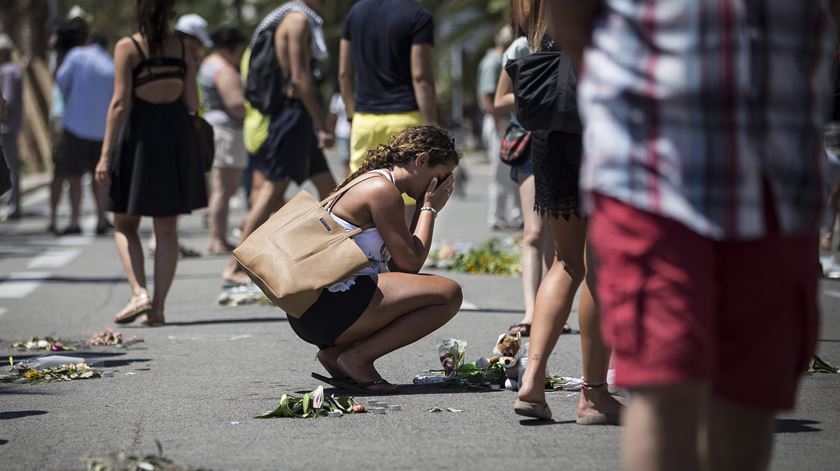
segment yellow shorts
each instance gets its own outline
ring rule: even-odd
[[[413,112],[386,114],[377,114],[355,113],[351,126],[350,145],[351,149],[350,160],[350,171],[353,172],[359,169],[368,151],[381,144],[387,144],[390,138],[411,126],[424,124],[426,122],[418,110]],[[402,195],[407,205],[416,205],[414,199],[406,195]]]

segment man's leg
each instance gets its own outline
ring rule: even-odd
[[[246,218],[241,238],[240,240],[245,240],[252,232],[266,221],[273,212],[281,208],[285,202],[284,196],[290,180],[286,179],[275,181],[266,180],[261,184],[254,197],[253,204]],[[246,274],[240,271],[239,265],[233,257],[223,271],[223,280],[234,283],[247,283],[249,280]]]
[[[20,163],[17,142],[17,133],[8,133],[0,136],[6,159],[10,172],[12,187],[8,197],[6,216],[13,219],[21,217],[21,206],[20,202],[21,198],[20,181]]]
[[[50,183],[50,189],[49,212],[48,216],[49,220],[48,227],[48,231],[55,232],[56,230],[56,222],[58,209],[62,196],[64,183],[65,179],[58,168],[54,169],[53,178]]]
[[[701,468],[698,442],[700,425],[708,404],[708,387],[701,383],[685,383],[672,385],[631,390],[631,399],[624,413],[622,436],[622,456],[623,468],[628,471],[666,471],[670,470],[693,471]]]
[[[68,228],[73,230],[80,227],[80,216],[81,208],[82,190],[81,175],[68,175],[67,180],[69,184],[69,191],[71,210],[71,219]]]
[[[766,469],[769,463],[772,446],[772,436],[774,424],[774,413],[770,410],[745,406],[713,395],[710,404],[705,438],[708,444],[708,469],[719,471],[758,471]]]

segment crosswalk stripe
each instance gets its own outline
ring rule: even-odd
[[[44,253],[31,259],[26,268],[33,269],[58,268],[67,264],[81,253],[81,249],[75,248],[69,249],[51,249]]]
[[[24,298],[40,286],[42,281],[50,277],[52,274],[45,272],[16,272],[10,274],[5,281],[0,282],[0,298]]]

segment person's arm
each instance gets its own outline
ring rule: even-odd
[[[292,12],[287,15],[289,31],[288,44],[289,72],[293,95],[301,100],[313,123],[321,145],[325,147],[331,147],[334,140],[334,133],[327,128],[324,115],[315,94],[315,87],[312,81],[311,56],[309,46],[310,28],[308,20],[304,13]],[[280,38],[282,34],[280,27],[275,35],[275,46],[280,62],[280,55],[282,51]]]
[[[355,86],[354,82],[355,78],[355,71],[352,56],[351,42],[346,39],[342,39],[340,43],[339,60],[339,86],[341,95],[345,105],[346,113],[349,119],[352,119],[355,111],[355,104],[354,100]]]
[[[562,49],[570,54],[580,71],[583,52],[590,40],[594,21],[601,12],[604,5],[603,0],[577,1],[563,0],[545,2],[545,13],[548,20],[548,34],[555,39]]]
[[[372,197],[368,199],[373,223],[381,235],[392,257],[391,270],[408,273],[418,273],[425,262],[431,247],[435,217],[431,211],[421,211],[419,204],[416,210],[414,226],[410,232],[405,223],[405,207],[401,195],[394,185],[386,181],[375,181]],[[429,207],[441,211],[449,198],[454,179],[451,175],[439,185],[436,178],[431,181],[425,193],[422,207]]]
[[[186,49],[187,57],[185,61],[187,66],[184,81],[184,91],[182,97],[183,102],[189,113],[193,113],[197,112],[199,108],[199,99],[197,81],[197,67],[198,61],[195,50],[189,47]]]
[[[68,100],[72,90],[72,83],[73,73],[75,69],[75,62],[74,58],[78,56],[71,51],[58,69],[55,76],[56,83],[64,98]]]
[[[114,88],[111,102],[107,114],[105,132],[101,149],[101,155],[95,171],[95,177],[97,182],[103,185],[109,185],[108,167],[110,159],[116,147],[118,136],[125,122],[132,105],[132,89],[133,85],[132,68],[130,58],[130,52],[133,48],[130,38],[124,38],[117,43],[115,50],[114,65],[115,69]]]
[[[4,120],[6,116],[6,102],[3,96],[3,93],[1,89],[0,91],[0,121]]]
[[[513,112],[515,108],[515,100],[512,82],[506,70],[502,69],[499,79],[494,100],[494,108],[498,113]]]
[[[433,74],[432,44],[414,44],[411,48],[411,57],[410,57],[412,81],[415,97],[421,114],[427,123],[437,122],[437,103],[435,86]]]
[[[214,77],[214,84],[229,116],[239,121],[245,120],[245,99],[240,75],[235,68],[226,64],[218,70]]]

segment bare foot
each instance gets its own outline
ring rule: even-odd
[[[318,360],[333,379],[347,378],[349,376],[338,366],[338,357],[349,347],[341,346],[335,346],[328,348],[319,350],[317,357]]]
[[[537,382],[530,380],[526,380],[524,377],[520,382],[520,386],[518,392],[518,399],[522,401],[538,404],[546,404],[545,395],[545,388],[544,383],[534,384]]]
[[[153,310],[148,312],[140,322],[140,326],[141,325],[148,327],[160,327],[165,325],[165,317],[162,310],[157,311]]]
[[[208,248],[208,254],[215,255],[220,255],[227,254],[233,251],[235,247],[229,243],[225,241],[220,241],[211,241]]]
[[[349,378],[360,384],[383,379],[375,368],[372,361],[360,355],[352,349],[348,350],[340,354],[337,359],[337,364],[340,369],[345,372]],[[364,387],[364,389],[374,392],[389,392],[397,389],[396,385],[386,384],[377,384]]]
[[[596,416],[601,414],[616,415],[620,413],[622,406],[608,391],[606,387],[592,389],[585,389],[581,391],[580,399],[577,408],[577,415],[579,418]]]

